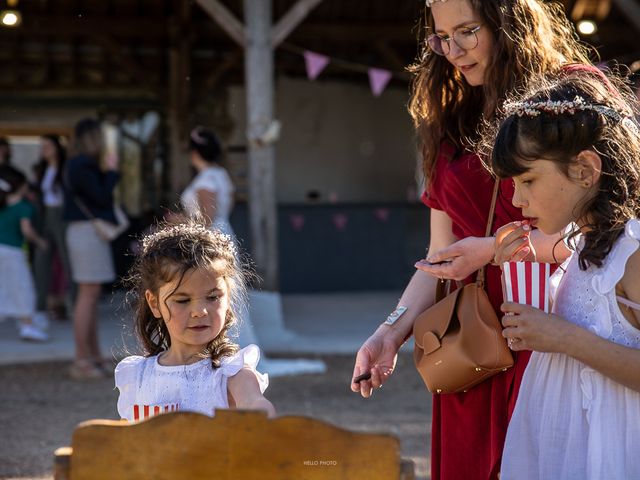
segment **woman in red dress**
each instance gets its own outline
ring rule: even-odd
[[[472,149],[483,119],[491,120],[508,91],[522,86],[534,75],[560,73],[564,65],[574,63],[589,64],[587,53],[579,42],[561,7],[536,0],[427,0],[427,37],[421,57],[413,67],[414,79],[410,111],[422,143],[425,184],[424,203],[431,208],[429,253],[427,259],[416,264],[418,269],[406,288],[394,313],[364,343],[357,354],[353,377],[371,371],[371,379],[351,384],[352,390],[367,398],[389,378],[395,366],[398,350],[411,333],[415,318],[434,302],[436,282],[439,277],[473,282],[473,273],[494,259],[494,238],[484,238],[494,183]],[[515,366],[464,393],[433,396],[431,475],[432,480],[445,479],[485,480],[498,478],[505,433],[530,352],[514,352]],[[493,223],[495,230],[506,223],[521,219],[520,212],[511,205],[512,184],[505,180],[500,186]],[[498,314],[502,296],[499,268],[488,265],[486,290]],[[533,232],[532,237],[539,261],[554,261],[553,240]]]

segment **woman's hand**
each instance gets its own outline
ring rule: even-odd
[[[396,364],[398,351],[401,344],[393,336],[390,327],[382,325],[372,336],[368,338],[358,351],[353,372],[351,387],[352,391],[360,394],[365,398],[370,397],[374,388],[380,388],[388,379],[393,372]],[[357,383],[353,381],[357,376],[370,372],[371,377]]]
[[[435,277],[457,280],[463,280],[476,271],[491,261],[494,255],[494,242],[492,237],[467,237],[435,252],[430,252],[426,260],[420,260],[415,265],[416,268]]]
[[[494,248],[495,252],[493,262],[500,265],[505,262],[530,261],[536,261],[536,252],[531,242],[530,238],[531,228],[527,221],[512,222],[501,227],[496,232],[495,237]]]
[[[515,351],[524,350],[532,350],[542,352],[565,352],[564,346],[570,341],[573,328],[580,328],[557,315],[547,313],[537,308],[526,305],[510,302],[502,303],[501,310],[506,314],[502,319],[503,330],[502,334],[507,340],[510,348]]]

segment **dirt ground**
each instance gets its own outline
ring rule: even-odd
[[[52,479],[53,452],[58,447],[70,444],[73,429],[79,422],[94,418],[117,418],[116,406],[117,396],[112,379],[81,383],[73,381],[65,375],[68,364],[57,362],[0,367],[0,479]],[[389,382],[371,398],[366,400],[351,392],[348,386],[353,363],[353,356],[318,356],[328,364],[327,374],[273,378],[266,394],[281,415],[294,414],[312,416],[352,430],[389,432],[400,438],[403,457],[410,458],[415,462],[418,478],[428,478],[428,463],[431,399],[414,368],[409,353],[399,357],[398,367]]]

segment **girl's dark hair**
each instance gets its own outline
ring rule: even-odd
[[[470,86],[459,71],[444,57],[432,53],[425,39],[420,56],[408,70],[414,74],[409,110],[421,140],[423,153],[423,172],[426,180],[430,183],[441,142],[448,139],[458,150],[471,149],[478,136],[478,129],[482,117],[492,120],[504,97],[515,88],[521,88],[531,76],[557,71],[566,63],[590,63],[587,48],[579,43],[577,36],[560,3],[544,3],[538,0],[468,0],[483,26],[491,32],[494,40],[493,54],[485,72],[485,81],[481,87]],[[426,7],[426,26],[425,37],[434,32],[434,22],[430,8]]]
[[[197,126],[191,131],[190,138],[190,142],[189,146],[190,150],[195,151],[208,163],[220,163],[222,151],[221,145],[216,134],[212,131],[201,126]]]
[[[238,316],[246,302],[246,283],[249,272],[240,267],[240,261],[233,239],[229,236],[215,230],[209,230],[201,220],[189,219],[177,224],[163,223],[156,232],[142,238],[142,249],[125,283],[131,287],[132,302],[135,310],[135,330],[147,356],[156,355],[167,350],[171,345],[171,339],[163,319],[154,318],[145,298],[145,291],[150,290],[158,299],[160,286],[178,279],[177,290],[188,270],[202,268],[212,270],[225,278],[229,297],[229,303],[224,326],[219,335],[208,344],[202,354],[211,358],[213,367],[220,367],[220,358],[232,355],[238,351],[238,345],[232,342],[228,336],[229,329],[235,326],[239,320]]]
[[[27,183],[26,176],[20,171],[9,165],[0,166],[0,208],[5,208],[7,205],[7,200],[8,196],[14,193]]]
[[[104,142],[100,122],[93,118],[86,118],[81,120],[75,125],[73,141],[73,155],[86,155],[98,161],[104,146]]]
[[[483,136],[484,152],[493,143],[490,168],[500,178],[517,176],[531,169],[530,163],[540,158],[554,162],[562,173],[568,176],[568,170],[580,152],[587,150],[595,151],[603,161],[597,194],[583,203],[575,213],[576,218],[589,220],[583,231],[585,243],[579,254],[580,268],[585,269],[592,264],[600,267],[616,240],[624,230],[627,220],[640,216],[640,136],[631,105],[635,105],[634,93],[619,79],[607,79],[604,74],[581,71],[553,79],[548,77],[532,82],[529,92],[520,97],[519,101],[573,101],[576,96],[582,97],[586,103],[610,108],[609,115],[591,110],[579,110],[559,114],[542,111],[536,116],[513,114],[494,126],[489,126]]]
[[[54,181],[54,185],[63,186],[63,174],[66,157],[66,150],[62,143],[60,136],[53,134],[47,134],[40,137],[49,141],[54,145],[57,161],[58,162],[56,175]],[[42,181],[45,172],[48,165],[46,158],[41,158],[39,162],[34,166],[34,170],[38,178],[38,184]]]

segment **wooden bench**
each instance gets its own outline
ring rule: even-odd
[[[222,479],[259,480],[266,479],[290,480],[343,479],[392,480],[414,480],[414,462],[401,459],[399,439],[391,435],[347,431],[320,420],[299,416],[286,416],[269,420],[263,412],[234,410],[218,410],[214,418],[195,413],[181,412],[163,414],[138,423],[108,420],[91,420],[80,424],[73,433],[72,447],[59,448],[55,453],[55,480]]]

